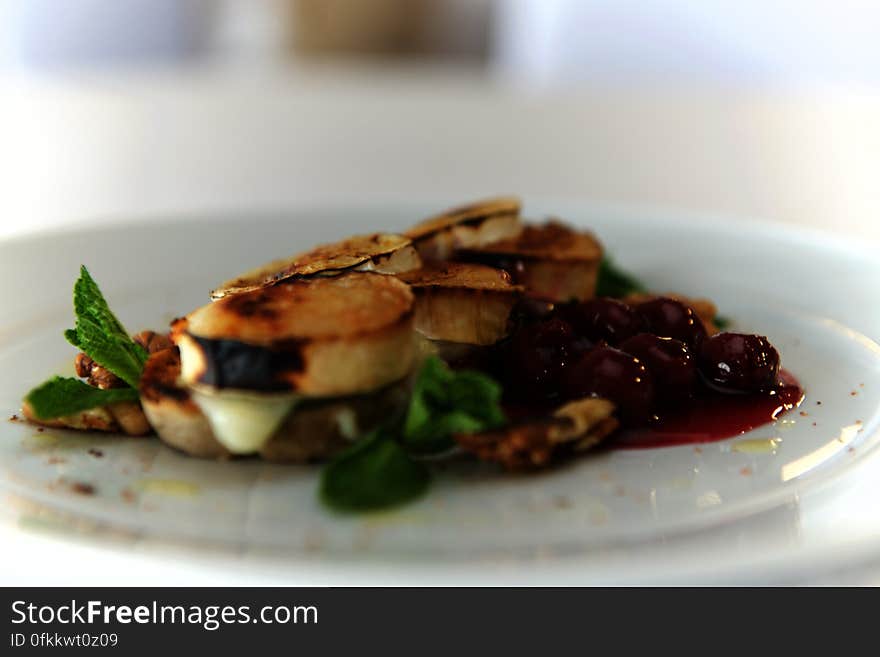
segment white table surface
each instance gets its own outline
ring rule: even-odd
[[[222,72],[210,69],[5,80],[0,89],[4,110],[0,133],[0,173],[5,182],[0,199],[0,238],[81,225],[149,217],[279,209],[333,202],[448,198],[450,203],[496,193],[516,193],[526,199],[545,198],[588,199],[731,218],[764,219],[821,228],[880,244],[880,91],[844,89],[781,92],[709,89],[522,89],[467,71],[444,68],[329,68]],[[193,553],[179,546],[81,528],[81,540],[70,540],[69,525],[48,514],[44,522],[22,526],[13,513],[0,517],[0,584],[304,584],[397,582],[392,565],[339,570],[220,549]],[[750,581],[880,584],[880,570],[859,547],[880,539],[874,527],[859,535],[859,517],[839,517],[841,499],[879,498],[880,486],[863,478],[838,491],[833,506],[823,496],[801,498],[795,519],[783,518],[792,533],[790,562],[797,563],[799,545],[846,522],[852,544],[824,571],[808,576],[789,570],[751,572]],[[523,583],[558,581],[553,565],[532,570]]]

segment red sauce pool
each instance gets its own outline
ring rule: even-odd
[[[608,447],[619,449],[638,449],[713,442],[736,436],[771,422],[785,412],[797,407],[803,399],[805,393],[796,378],[789,371],[781,370],[776,388],[769,392],[753,395],[733,395],[717,393],[708,393],[694,400],[692,404],[662,417],[660,421],[652,426],[627,429],[621,432],[608,443]]]
[[[780,370],[776,389],[760,394],[725,394],[706,390],[684,408],[666,413],[658,422],[649,426],[625,429],[613,436],[602,446],[609,449],[641,449],[714,442],[729,438],[770,423],[784,413],[798,406],[804,398],[804,391],[795,377],[788,371]],[[505,404],[505,412],[511,421],[523,420],[551,413],[559,403],[548,402],[544,404]]]

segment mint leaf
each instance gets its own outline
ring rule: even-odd
[[[119,388],[104,390],[91,386],[75,378],[54,377],[29,392],[25,399],[36,417],[46,420],[64,416],[121,401],[138,401],[138,391],[132,388]]]
[[[732,321],[727,316],[717,315],[713,318],[713,322],[718,329],[723,331],[731,325]]]
[[[409,450],[420,453],[434,453],[446,450],[453,446],[452,436],[457,433],[472,433],[500,426],[506,420],[499,404],[502,392],[501,386],[486,375],[473,371],[454,372],[439,358],[433,357],[426,360],[417,378],[402,429],[401,443]]]
[[[125,328],[112,312],[98,286],[89,273],[85,266],[81,266],[80,276],[74,287],[74,305],[76,316],[76,328],[65,331],[65,338],[76,347],[131,386],[136,388],[148,356],[146,350],[132,340]]]
[[[596,296],[622,298],[634,293],[643,293],[647,291],[644,285],[636,278],[618,267],[608,255],[601,260],[597,283]]]
[[[500,406],[502,390],[500,385],[487,376],[475,371],[453,371],[440,358],[432,357],[425,361],[418,375],[404,419],[391,421],[342,453],[324,469],[320,486],[320,497],[325,504],[338,510],[351,511],[368,511],[402,504],[419,496],[428,488],[429,476],[426,466],[410,457],[411,453],[425,454],[445,451],[453,445],[452,436],[457,433],[472,433],[499,426],[506,421]]]
[[[325,504],[339,511],[367,511],[396,506],[412,500],[423,494],[428,487],[429,475],[425,465],[411,459],[401,445],[394,440],[392,434],[382,430],[377,430],[342,453],[323,470],[320,486],[320,497]]]

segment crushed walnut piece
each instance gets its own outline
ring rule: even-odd
[[[168,335],[159,333],[149,330],[144,330],[133,336],[133,340],[140,345],[150,354],[167,349],[172,347],[172,343]]]
[[[597,398],[587,398],[571,402],[561,407],[550,417],[518,423],[500,429],[473,434],[456,434],[455,439],[460,447],[482,460],[499,463],[507,470],[530,470],[546,467],[563,454],[584,451],[598,444],[619,427],[619,422],[613,415],[616,407],[608,400]]]
[[[554,414],[554,418],[568,421],[558,426],[552,437],[558,443],[570,443],[575,452],[585,451],[598,444],[616,430],[619,426],[619,422],[614,416],[615,407],[613,403],[605,399],[597,398],[586,398],[571,402],[559,408]]]
[[[24,415],[29,421],[49,427],[124,433],[131,436],[142,436],[151,433],[152,429],[143,411],[139,402],[120,402],[84,411],[68,416],[46,420],[35,417],[29,406],[25,404],[22,409]],[[90,385],[104,390],[125,387],[125,382],[81,351],[76,357],[74,362],[76,374]],[[150,354],[171,348],[173,344],[167,335],[145,330],[133,336],[133,340],[140,345]]]
[[[464,450],[470,452],[481,460],[500,463],[505,469],[512,470],[536,469],[549,465],[553,455],[554,446],[547,436],[548,430],[553,424],[553,420],[545,420],[538,422],[515,425],[503,429],[481,433],[456,435],[455,440]]]
[[[118,377],[85,354],[81,352],[75,358],[75,367],[77,375],[86,379],[88,384],[101,389],[108,389],[125,387],[127,384]]]
[[[76,374],[80,377],[86,379],[88,384],[101,389],[108,389],[125,387],[126,383],[107,369],[97,363],[85,353],[80,352],[76,357],[74,362]],[[149,330],[145,330],[133,336],[133,341],[142,346],[150,354],[172,347],[172,343],[167,335],[162,334]]]

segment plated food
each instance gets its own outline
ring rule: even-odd
[[[190,456],[206,458],[259,457],[270,461],[324,463],[321,497],[335,508],[362,510],[398,504],[424,493],[434,461],[475,458],[518,471],[538,470],[602,447],[641,447],[719,439],[746,431],[796,406],[804,395],[795,379],[781,368],[779,354],[765,337],[718,331],[724,323],[709,300],[654,294],[612,264],[596,236],[556,220],[525,222],[518,199],[502,198],[469,204],[425,220],[403,234],[379,233],[349,238],[261,267],[215,287],[207,304],[174,321],[168,334],[128,335],[84,267],[75,289],[76,326],[66,336],[79,349],[77,379],[53,379],[27,394],[22,411],[32,422],[141,435],[155,432],[160,440]]]

